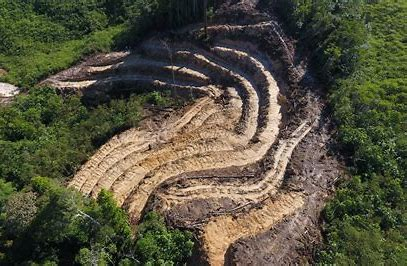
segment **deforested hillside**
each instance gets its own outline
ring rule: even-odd
[[[92,59],[47,79],[42,84],[54,87],[61,91],[77,91],[89,102],[130,91],[141,86],[149,90],[170,91],[173,96],[192,98],[194,103],[172,114],[152,128],[149,123],[144,126],[126,131],[107,142],[76,174],[68,185],[94,198],[103,190],[110,190],[117,201],[128,213],[133,224],[138,224],[146,211],[153,210],[164,215],[172,225],[196,232],[201,262],[217,266],[231,260],[247,260],[246,256],[236,259],[231,258],[240,254],[229,251],[237,241],[250,241],[250,237],[266,233],[277,226],[293,223],[298,230],[288,242],[282,244],[280,258],[275,257],[267,262],[293,262],[300,256],[291,250],[297,241],[308,241],[299,232],[302,226],[316,227],[315,216],[330,193],[333,183],[340,173],[340,165],[328,153],[330,138],[329,121],[321,114],[325,105],[321,88],[309,78],[306,82],[307,65],[295,63],[295,48],[280,26],[270,14],[256,10],[256,4],[242,3],[221,6],[219,23],[215,16],[212,24],[206,29],[199,25],[150,38],[140,43],[131,53],[110,54]],[[308,154],[300,145],[318,145],[317,156],[308,157],[305,163],[317,171],[300,173],[299,165],[290,165],[293,173],[286,175],[292,156],[300,163]],[[259,262],[267,254],[277,254],[278,249],[263,247],[257,250]],[[232,12],[240,12],[246,24],[238,24]],[[274,234],[282,236],[286,233],[282,230]],[[320,160],[325,161],[315,169]],[[320,179],[316,184],[312,177]]]
[[[405,213],[406,165],[405,142],[406,101],[405,97],[406,4],[395,2],[264,0],[222,1],[163,0],[83,1],[74,4],[70,1],[0,2],[3,38],[0,58],[1,80],[21,87],[0,108],[0,263],[8,264],[127,265],[277,265],[314,263],[341,264],[402,264],[407,258]]]

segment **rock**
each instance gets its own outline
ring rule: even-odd
[[[5,83],[1,83],[0,81],[0,104],[5,103],[7,103],[11,101],[13,97],[14,97],[20,93],[20,89],[17,87],[11,84]]]

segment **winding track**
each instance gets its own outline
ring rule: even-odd
[[[307,117],[297,124],[287,137],[278,139],[282,120],[281,107],[278,101],[279,89],[270,69],[268,56],[259,52],[253,53],[254,43],[242,42],[238,49],[227,40],[230,35],[241,36],[246,40],[264,31],[276,31],[277,38],[281,38],[273,21],[259,24],[242,26],[222,25],[209,27],[210,34],[217,37],[214,45],[208,50],[190,44],[173,42],[170,46],[154,38],[143,43],[139,54],[126,54],[106,65],[93,65],[84,67],[81,74],[64,79],[51,78],[46,82],[58,88],[83,91],[102,90],[107,93],[117,90],[128,90],[139,85],[148,86],[156,90],[170,89],[174,94],[196,96],[197,100],[180,114],[174,114],[164,121],[158,131],[152,131],[145,128],[134,128],[116,136],[100,148],[98,152],[81,168],[69,185],[87,195],[96,196],[103,188],[112,191],[119,204],[128,211],[134,224],[138,222],[150,198],[164,182],[192,172],[248,165],[261,162],[274,147],[272,158],[274,163],[270,169],[262,173],[257,181],[249,184],[236,179],[232,184],[214,184],[197,181],[185,187],[170,186],[165,192],[157,192],[162,200],[164,209],[195,199],[218,198],[227,197],[243,205],[249,203],[256,204],[260,207],[236,214],[226,213],[211,218],[202,228],[201,240],[209,263],[213,265],[222,265],[227,248],[238,239],[264,232],[302,206],[304,197],[300,192],[280,193],[279,188],[283,181],[286,167],[295,148],[312,129],[318,117]]]

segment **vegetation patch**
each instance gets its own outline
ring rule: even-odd
[[[115,40],[124,29],[123,23],[127,13],[120,16],[116,9],[125,4],[121,0],[114,4],[109,1],[75,1],[71,0],[65,1],[12,1],[0,0],[0,37],[0,66],[9,72],[1,80],[20,86],[28,87],[34,85],[41,79],[52,73],[65,68],[76,62],[83,56],[91,53],[110,50],[113,46]]]
[[[19,53],[10,55],[0,54],[0,65],[8,70],[8,73],[1,78],[6,82],[15,84],[21,87],[29,87],[34,85],[44,78],[56,72],[67,68],[78,61],[85,56],[98,52],[109,52],[114,46],[114,39],[118,37],[122,33],[125,28],[123,25],[109,27],[105,30],[95,32],[81,39],[71,40],[53,44],[38,44],[38,46],[27,52],[22,54]]]
[[[36,84],[42,79],[63,69],[67,68],[85,56],[97,52],[106,52],[116,48],[127,48],[136,44],[142,35],[154,29],[160,29],[177,26],[202,18],[202,1],[179,1],[157,0],[152,1],[136,0],[110,0],[106,1],[82,0],[48,1],[44,0],[36,1],[28,1],[18,0],[14,1],[0,0],[0,67],[10,72],[4,76],[0,75],[0,80],[22,87],[28,88]]]

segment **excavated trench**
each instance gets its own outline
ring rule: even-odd
[[[312,138],[325,148],[329,143],[329,131],[325,132],[323,140],[313,137],[328,126],[321,114],[324,104],[318,92],[303,83],[305,70],[294,65],[293,46],[287,41],[277,23],[271,19],[259,22],[254,19],[255,1],[240,1],[236,8],[247,7],[242,11],[253,24],[215,24],[208,28],[209,42],[199,41],[203,33],[200,27],[189,30],[182,30],[170,36],[155,37],[143,42],[136,51],[129,53],[114,53],[95,57],[75,67],[51,77],[43,82],[69,93],[78,92],[91,101],[97,101],[111,95],[131,92],[136,87],[148,90],[170,90],[174,96],[195,98],[192,104],[164,118],[158,128],[152,130],[147,127],[133,128],[114,137],[99,149],[81,168],[68,185],[94,198],[103,188],[112,191],[118,203],[128,211],[133,224],[137,224],[146,210],[154,209],[166,215],[169,224],[195,231],[199,240],[199,260],[195,257],[193,262],[214,265],[266,262],[265,257],[276,256],[280,259],[271,262],[296,262],[291,250],[299,241],[282,241],[288,247],[282,256],[251,240],[269,241],[284,233],[284,224],[293,219],[304,221],[314,220],[319,211],[306,211],[320,208],[332,189],[332,184],[315,188],[307,175],[301,182],[297,180],[292,159],[311,152],[312,144],[306,150],[298,148]],[[247,260],[251,249],[240,249],[242,243],[260,247],[254,261]],[[321,158],[312,158],[301,163],[308,165]],[[337,174],[326,174],[326,179],[337,178]],[[225,12],[221,13],[221,21],[225,21]],[[324,164],[321,164],[319,172],[324,172]],[[244,2],[250,2],[249,9]],[[294,226],[302,226],[300,221]],[[329,152],[325,149],[323,155]]]

